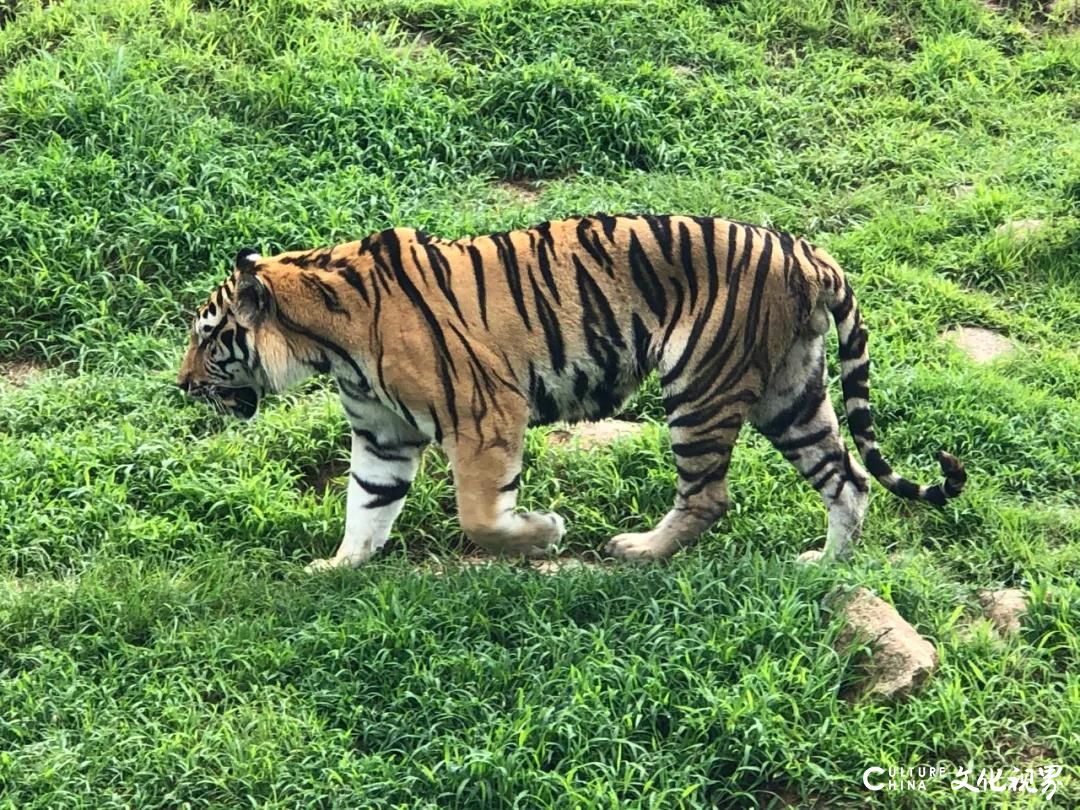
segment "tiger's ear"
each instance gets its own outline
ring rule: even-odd
[[[253,248],[245,247],[238,252],[234,260],[235,269],[243,273],[254,273],[257,261],[261,258],[260,254]]]
[[[236,286],[236,299],[234,310],[239,321],[245,326],[255,326],[270,313],[273,303],[270,291],[255,274],[255,265],[260,257],[254,249],[246,248],[237,253],[235,264],[238,275]]]

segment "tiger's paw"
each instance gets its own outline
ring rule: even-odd
[[[535,512],[528,513],[523,517],[540,526],[532,536],[524,538],[522,542],[513,549],[512,553],[519,554],[528,558],[537,558],[549,556],[566,532],[566,526],[564,518],[556,512]]]
[[[814,565],[821,564],[825,559],[825,554],[823,549],[810,549],[800,554],[797,559],[798,562],[805,565]]]
[[[667,540],[655,531],[639,533],[625,533],[616,536],[605,545],[604,552],[611,557],[638,562],[648,562],[666,559],[677,550],[677,544]]]
[[[487,531],[474,529],[468,536],[475,542],[496,556],[536,558],[549,556],[566,532],[565,520],[559,514],[552,512],[529,512],[512,515],[510,526]]]
[[[319,573],[338,568],[353,568],[358,566],[369,558],[371,554],[352,554],[350,555],[343,555],[330,558],[317,559],[305,566],[305,572],[311,574]]]

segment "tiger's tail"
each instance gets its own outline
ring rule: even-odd
[[[946,478],[943,482],[931,485],[918,484],[898,475],[883,457],[876,439],[869,403],[869,356],[867,348],[867,332],[850,284],[844,279],[842,289],[835,294],[829,306],[838,334],[841,366],[842,388],[848,425],[867,470],[887,489],[895,495],[908,499],[927,501],[941,508],[949,498],[956,497],[963,490],[967,477],[964,467],[955,456],[940,450],[937,459]]]

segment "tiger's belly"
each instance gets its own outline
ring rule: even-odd
[[[528,382],[528,394],[530,406],[530,426],[537,426],[559,421],[572,422],[604,418],[616,414],[641,384],[644,374],[631,363],[620,363],[613,368],[602,368],[593,364],[570,364],[559,373],[547,368],[539,368],[530,362]]]

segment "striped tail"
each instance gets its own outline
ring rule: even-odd
[[[967,477],[962,463],[956,457],[939,450],[938,459],[946,479],[941,483],[928,486],[915,483],[896,474],[882,455],[875,436],[869,402],[869,357],[867,349],[867,332],[850,284],[844,279],[842,291],[836,296],[830,307],[839,337],[839,353],[842,370],[842,388],[848,425],[867,469],[882,485],[895,495],[908,499],[927,501],[939,507],[944,506],[946,500],[961,494]]]

